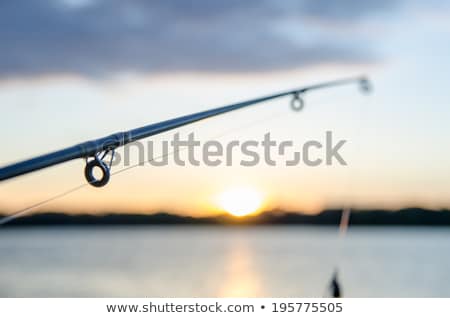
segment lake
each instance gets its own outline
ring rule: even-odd
[[[331,227],[295,226],[228,227],[214,226],[145,226],[139,227],[77,227],[3,228],[0,232],[0,297],[253,297],[321,297],[325,295],[334,269],[338,268],[338,275],[345,297],[450,297],[450,228],[352,227],[344,238],[339,239],[337,228]]]

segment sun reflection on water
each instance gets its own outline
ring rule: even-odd
[[[261,277],[258,272],[254,262],[255,259],[253,255],[252,249],[248,246],[248,242],[239,237],[233,245],[228,254],[225,261],[225,274],[222,287],[219,292],[219,297],[261,297],[262,295]]]

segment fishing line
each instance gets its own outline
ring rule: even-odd
[[[346,199],[346,203],[343,205],[341,215],[339,226],[338,241],[336,245],[337,255],[335,261],[333,277],[332,279],[337,279],[339,269],[341,269],[344,258],[343,252],[348,230],[350,223],[352,200],[350,194],[354,192],[354,185],[350,181],[350,170],[347,170],[347,176],[345,179],[345,186],[346,190],[349,194]],[[359,108],[351,113],[356,114],[356,123],[358,124],[351,126],[355,128],[353,133],[357,136],[361,136],[361,132],[363,126],[361,118],[362,118],[362,114],[361,110],[364,108]],[[354,153],[356,154],[361,153],[360,147],[360,143],[356,142]],[[354,175],[358,174],[354,171]]]
[[[90,184],[89,182],[85,182],[67,190],[56,195],[41,201],[19,210],[11,214],[0,219],[0,226],[1,226],[30,212],[35,209],[51,202],[66,196],[79,190]],[[275,120],[288,115],[289,113],[284,112],[277,115],[272,114],[259,120],[253,121],[247,124],[232,128],[221,133],[211,138],[221,138],[233,132],[240,131],[250,128],[267,121],[271,120]],[[124,168],[111,173],[111,175],[117,175],[129,170],[141,166],[147,162],[151,162],[159,159],[163,159],[177,153],[184,151],[189,148],[185,147],[177,151],[173,151],[138,163],[134,165],[130,166]]]
[[[51,202],[57,199],[61,198],[82,188],[89,184],[90,183],[84,183],[75,187],[49,198],[22,209],[0,219],[0,226],[5,224],[11,221],[24,215],[34,209]]]
[[[335,272],[337,271],[341,264],[343,256],[342,252],[343,244],[344,241],[346,237],[348,230],[350,217],[351,215],[351,208],[348,206],[344,206],[341,213],[341,217],[340,219],[337,249],[337,260],[335,266]]]

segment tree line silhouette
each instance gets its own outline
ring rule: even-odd
[[[341,216],[341,209],[329,209],[317,214],[307,214],[299,212],[273,210],[256,215],[237,218],[226,214],[208,217],[198,217],[184,216],[162,212],[153,214],[138,214],[118,213],[96,214],[70,214],[55,212],[40,213],[26,216],[16,219],[5,225],[9,227],[14,226],[48,226],[52,225],[59,226],[72,225],[83,226],[94,225],[98,226],[105,225],[331,225],[338,226]],[[450,226],[450,210],[432,210],[420,208],[407,208],[399,210],[353,210],[350,219],[350,225],[355,226]]]

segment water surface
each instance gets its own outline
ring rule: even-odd
[[[123,227],[7,228],[0,231],[0,297],[214,297],[218,296],[277,297],[320,297],[324,295],[334,268],[338,266],[344,297],[450,297],[450,228],[369,228],[363,227],[351,228],[344,240],[339,240],[335,227],[278,226],[256,227],[181,226],[151,227]]]

